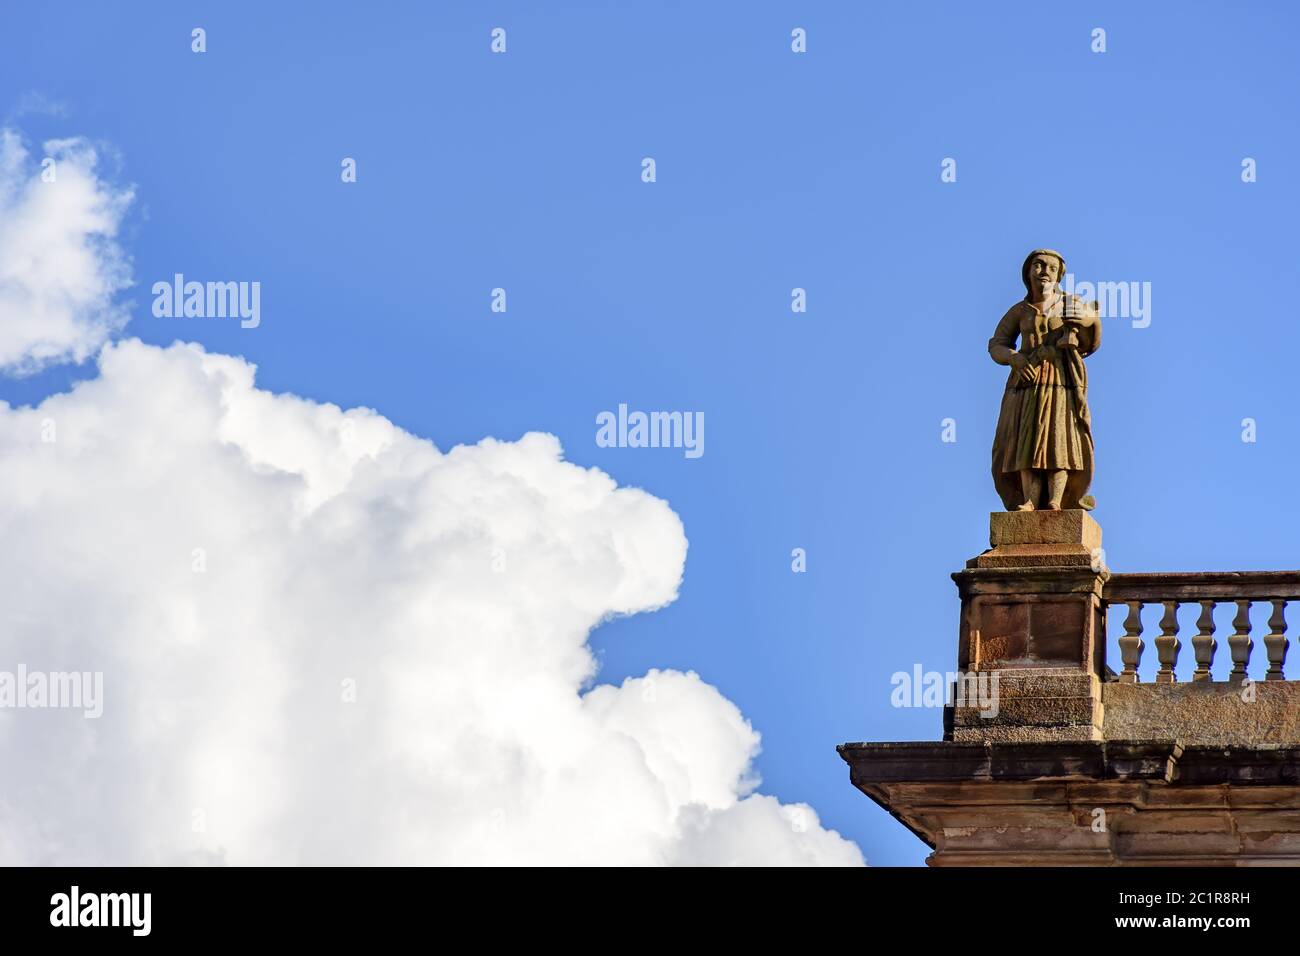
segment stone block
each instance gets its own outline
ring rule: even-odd
[[[1009,512],[994,512],[990,514],[990,546],[995,548],[1004,545],[1082,545],[1090,550],[1101,547],[1101,528],[1088,512],[1080,510]]]
[[[1068,511],[996,512],[990,514],[990,549],[968,562],[967,566],[975,568],[1100,567],[1101,528],[1085,510]]]

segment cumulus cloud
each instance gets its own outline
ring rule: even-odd
[[[39,163],[29,152],[16,130],[0,128],[0,370],[25,375],[57,361],[84,361],[126,323],[126,310],[114,302],[114,294],[130,285],[129,262],[115,238],[131,198],[130,190],[112,186],[97,175],[98,155],[83,138],[46,141]]]
[[[164,350],[127,339],[102,351],[99,375],[33,408],[0,408],[0,535],[0,579],[7,581],[3,669],[103,671],[105,712],[96,721],[71,710],[0,710],[0,861],[7,864],[280,863],[644,864],[861,863],[856,846],[820,826],[812,809],[753,793],[758,735],[734,705],[694,674],[657,670],[618,685],[597,685],[588,633],[609,616],[652,610],[675,598],[688,546],[679,519],[660,499],[563,460],[558,440],[544,433],[441,451],[366,409],[348,410],[256,389],[250,364],[180,343]]]
[[[0,131],[0,367],[19,372],[98,354],[99,375],[33,407],[0,406],[0,579],[7,583],[0,672],[103,672],[102,716],[88,720],[79,709],[0,709],[0,864],[334,863],[557,864],[859,864],[858,847],[822,827],[812,809],[757,794],[753,764],[760,738],[734,705],[694,673],[655,670],[619,685],[598,684],[589,632],[611,616],[650,611],[675,599],[688,547],[680,520],[663,501],[563,460],[558,440],[544,433],[441,451],[364,407],[350,410],[257,389],[251,364],[180,343],[164,350],[130,339],[104,344],[125,321],[114,294],[129,284],[129,263],[113,238],[130,195],[98,179],[94,150],[78,139],[44,144],[57,169],[56,183],[44,183],[16,133]]]

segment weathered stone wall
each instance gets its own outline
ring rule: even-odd
[[[1206,682],[1166,684],[1128,684],[1108,682],[1102,685],[1103,733],[1105,740],[1177,740],[1186,745],[1214,745],[1300,744],[1300,681],[1261,681],[1244,688],[1241,684]]]

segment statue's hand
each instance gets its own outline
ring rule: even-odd
[[[1027,356],[1020,352],[1016,352],[1011,355],[1010,363],[1013,369],[1017,373],[1016,378],[1017,383],[1026,383],[1032,381],[1036,373],[1036,369],[1030,362]]]

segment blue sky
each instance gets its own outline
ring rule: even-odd
[[[1151,325],[1111,318],[1089,371],[1098,460],[1094,489],[1110,567],[1121,571],[1296,568],[1294,360],[1300,337],[1282,296],[1297,280],[1291,216],[1297,206],[1296,13],[1287,3],[1065,5],[690,3],[191,4],[137,3],[129,19],[109,4],[11,5],[0,40],[0,111],[32,141],[82,134],[116,149],[114,178],[138,192],[123,242],[135,258],[129,334],[160,345],[182,338],[256,362],[261,386],[347,406],[366,405],[441,447],[539,430],[557,434],[569,459],[668,500],[691,541],[680,599],[663,610],[605,624],[594,637],[609,682],[662,666],[695,670],[735,702],[763,735],[764,792],[811,804],[875,864],[919,865],[926,848],[851,787],[834,745],[847,740],[936,739],[940,712],[890,707],[892,672],[954,667],[958,601],[949,574],[986,546],[988,512],[998,506],[987,465],[1004,373],[984,352],[998,318],[1023,292],[1017,271],[1028,249],[1053,246],[1081,279],[1151,282]],[[149,285],[179,272],[193,278],[262,282],[262,325],[151,317]],[[679,450],[597,448],[595,415],[618,407],[704,412],[707,452],[690,461]],[[0,399],[28,404],[95,372],[91,364],[0,382]],[[340,182],[341,158],[357,158],[358,183]],[[491,28],[507,30],[508,53],[489,52]],[[507,289],[508,313],[488,310],[493,287]],[[807,289],[808,312],[790,312],[791,288]],[[792,28],[807,29],[808,53],[790,52]],[[793,547],[807,549],[808,573],[791,573]],[[190,52],[193,27],[206,28],[208,52]],[[34,92],[65,109],[24,111]],[[943,158],[957,159],[957,182],[940,182]],[[656,159],[657,182],[641,182],[642,157]],[[942,419],[956,419],[957,442],[940,441]],[[1244,157],[1257,160],[1258,182],[1242,183]],[[1106,53],[1090,51],[1093,28],[1106,29]],[[1257,421],[1258,441],[1241,441],[1245,417]]]

